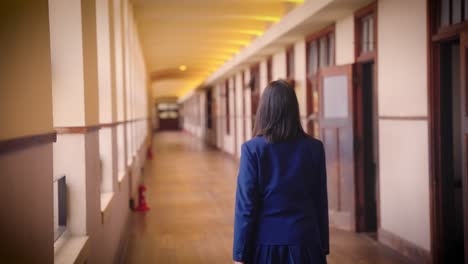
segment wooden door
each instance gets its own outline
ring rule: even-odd
[[[354,117],[353,129],[354,137],[355,175],[356,195],[356,227],[358,232],[364,232],[373,233],[377,232],[377,152],[378,154],[376,140],[377,128],[376,105],[375,88],[375,65],[373,61],[370,61],[356,64],[354,68],[354,85],[353,89]]]
[[[347,230],[355,230],[354,165],[353,130],[352,75],[352,65],[346,65],[335,67],[325,68],[320,71],[319,82],[319,103],[320,107],[319,120],[321,140],[323,141],[327,160],[328,190],[329,202],[330,225]]]
[[[461,121],[460,119],[461,135],[461,161],[462,183],[463,211],[464,247],[464,252],[465,264],[468,264],[468,192],[468,143],[468,32],[461,33],[460,42],[460,59],[461,57],[460,66],[461,77],[460,106],[460,112]]]

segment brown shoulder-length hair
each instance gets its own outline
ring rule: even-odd
[[[301,124],[297,97],[293,88],[286,80],[278,80],[270,83],[265,89],[261,98],[259,107],[257,110],[254,129],[254,135],[258,136],[262,136],[272,143],[289,141],[306,135]]]

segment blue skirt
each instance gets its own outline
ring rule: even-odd
[[[326,257],[321,251],[318,247],[314,247],[302,245],[257,245],[253,250],[250,255],[250,260],[245,263],[248,264],[326,264]]]

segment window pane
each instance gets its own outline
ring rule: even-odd
[[[372,15],[370,15],[368,21],[368,51],[370,52],[374,50],[374,19]]]
[[[361,55],[370,51],[370,44],[369,46],[370,38],[370,22],[371,24],[369,17],[366,17],[362,19],[362,31],[361,42],[362,40],[361,49]]]
[[[317,45],[317,41],[312,41],[314,42],[309,43],[308,48],[309,46],[309,56],[308,60],[309,66],[309,70],[308,77],[311,78],[317,73],[318,65],[318,56]]]
[[[334,65],[335,59],[335,49],[334,38],[334,34],[332,33],[330,33],[328,37],[328,51],[329,59],[328,57],[329,66],[330,66]]]
[[[440,15],[440,26],[446,26],[450,24],[450,12],[449,8],[450,4],[450,0],[441,0],[440,3],[441,4],[440,9],[441,14]]]
[[[452,0],[452,24],[456,24],[461,22],[462,21],[462,17],[461,0]]]
[[[169,116],[168,112],[160,112],[159,114],[159,118],[162,119],[167,119]]]
[[[162,103],[158,105],[158,109],[161,110],[165,110],[169,108],[169,105],[165,103]]]
[[[343,76],[337,76],[325,77],[323,80],[323,111],[324,109],[323,116],[326,118],[346,118],[348,115],[348,80],[347,76],[341,75]]]
[[[178,113],[174,111],[170,111],[172,112],[168,112],[168,118],[174,119],[178,118]]]
[[[319,47],[320,51],[320,68],[329,66],[328,61],[328,51],[327,40],[327,36],[320,38],[320,43]]]

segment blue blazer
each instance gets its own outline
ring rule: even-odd
[[[281,143],[268,143],[264,137],[256,137],[242,145],[240,165],[237,185],[235,209],[233,259],[237,261],[246,261],[249,253],[255,245],[305,245],[317,248],[326,256],[329,252],[329,237],[326,170],[324,148],[322,142],[316,139],[304,136],[293,141]]]

